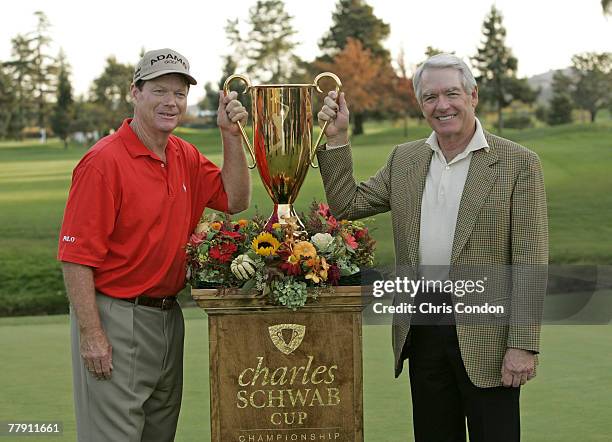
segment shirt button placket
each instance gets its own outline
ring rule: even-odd
[[[440,183],[438,198],[440,201],[444,201],[445,197],[445,187],[447,186],[449,179],[448,172],[450,169],[450,165],[446,164],[443,169],[441,178]]]

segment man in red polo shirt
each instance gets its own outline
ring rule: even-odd
[[[135,118],[126,120],[118,131],[95,144],[75,168],[59,240],[58,259],[62,261],[65,283],[71,305],[73,367],[75,407],[79,441],[169,441],[174,439],[181,401],[184,321],[175,295],[185,286],[185,244],[206,207],[229,213],[244,211],[250,202],[250,179],[237,122],[246,120],[247,113],[233,93],[225,97],[221,92],[217,121],[223,139],[223,166],[220,170],[192,145],[172,134],[186,110],[189,86],[197,83],[190,74],[187,59],[176,51],[164,49],[146,53],[137,65],[131,90]]]

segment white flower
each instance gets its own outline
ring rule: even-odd
[[[329,246],[333,243],[334,239],[329,233],[318,233],[311,237],[311,242],[320,252],[324,252],[328,251]]]

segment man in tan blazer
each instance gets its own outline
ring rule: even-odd
[[[395,248],[396,266],[419,268],[417,275],[436,276],[453,280],[470,266],[496,267],[497,283],[484,295],[487,302],[496,301],[506,308],[504,321],[459,321],[453,308],[450,325],[425,326],[410,314],[395,315],[393,321],[393,342],[396,378],[401,373],[405,358],[409,359],[415,440],[427,442],[465,440],[466,417],[471,441],[519,441],[520,435],[519,395],[521,386],[534,376],[540,337],[540,321],[545,285],[542,271],[548,262],[548,240],[546,202],[542,172],[538,156],[524,147],[484,131],[475,115],[479,92],[474,77],[465,63],[455,55],[441,54],[428,59],[414,74],[414,88],[424,116],[433,130],[429,138],[401,144],[395,147],[384,166],[369,180],[356,184],[352,175],[352,161],[348,135],[349,110],[343,94],[338,97],[331,92],[318,116],[321,123],[327,121],[327,144],[317,152],[329,206],[337,218],[358,219],[391,210]],[[441,292],[439,299],[452,306],[459,298]],[[426,297],[421,293],[412,301],[420,305]]]

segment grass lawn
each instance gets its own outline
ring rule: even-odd
[[[610,441],[612,436],[612,422],[609,417],[612,409],[612,378],[609,373],[612,362],[612,326],[562,326],[548,325],[543,329],[541,364],[537,378],[522,390],[522,418],[523,440],[527,442],[580,442]],[[75,427],[73,413],[68,319],[66,315],[43,317],[0,318],[0,339],[3,357],[2,367],[3,375],[0,379],[0,421],[23,420],[63,421],[64,426],[63,438],[37,437],[36,441],[75,440]],[[411,412],[408,380],[406,371],[399,380],[393,379],[390,329],[384,326],[365,326],[363,338],[364,350],[364,416],[365,438],[366,442],[397,442],[411,440]],[[209,408],[207,323],[205,315],[197,308],[186,309],[185,390],[176,441],[209,441]]]
[[[73,168],[86,149],[74,145],[65,151],[57,141],[43,146],[30,142],[0,142],[0,316],[8,314],[5,305],[18,312],[20,305],[52,305],[51,311],[63,312],[66,304],[59,265],[55,260],[58,233]],[[551,262],[612,265],[612,122],[504,132],[505,136],[529,147],[540,155],[544,167],[549,209]],[[523,441],[612,441],[611,409],[612,328],[608,326],[544,326],[541,365],[538,378],[523,391]],[[67,316],[0,318],[0,338],[2,357],[0,384],[0,420],[62,420],[66,429],[63,440],[74,440],[74,428]],[[390,329],[382,326],[366,326],[364,330],[364,396],[366,440],[376,442],[409,440],[410,426],[409,386],[405,375],[399,380],[393,380]],[[198,309],[186,310],[187,328],[184,402],[177,441],[207,441],[209,432],[207,340],[205,316]],[[430,131],[426,125],[409,127],[409,137],[404,137],[401,128],[388,124],[366,126],[367,134],[353,140],[356,179],[365,179],[383,165],[390,150],[402,140],[422,138]],[[215,130],[182,130],[178,133],[194,143],[212,160],[219,164],[221,160],[219,136]],[[385,214],[370,220],[378,246],[380,264],[391,263],[393,258],[390,218]],[[318,171],[311,171],[301,191],[298,208],[305,209],[313,199],[325,199]],[[252,215],[257,205],[266,214],[271,205],[258,177],[254,175],[253,207],[244,216]],[[39,440],[59,440],[55,438],[35,438]]]

